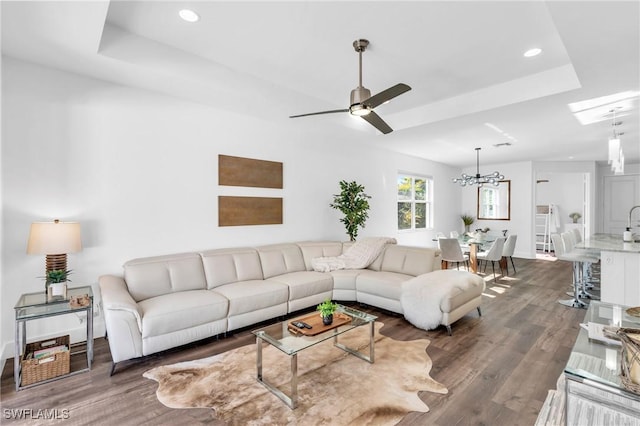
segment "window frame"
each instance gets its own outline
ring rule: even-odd
[[[396,178],[396,183],[395,187],[396,197],[396,228],[397,232],[420,232],[433,230],[433,192],[434,184],[432,176],[418,174],[398,171]],[[399,207],[400,203],[410,203],[411,207],[411,226],[406,228],[400,228],[400,222],[398,219]],[[411,179],[411,190],[410,199],[401,199],[399,191],[399,180],[408,178]],[[425,212],[425,227],[416,227],[416,204],[424,204]],[[425,200],[416,200],[415,194],[416,192],[416,180],[423,180],[425,183]]]

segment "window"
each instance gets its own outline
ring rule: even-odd
[[[397,181],[397,201],[398,223],[398,230],[416,230],[432,228],[432,179],[427,177],[413,176],[399,173]]]

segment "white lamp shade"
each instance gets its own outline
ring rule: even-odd
[[[82,248],[80,233],[80,224],[75,222],[36,222],[31,224],[27,248],[27,254],[63,254],[79,252]]]

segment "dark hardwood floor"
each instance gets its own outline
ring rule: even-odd
[[[453,336],[448,336],[443,327],[428,332],[413,327],[400,316],[366,306],[358,308],[374,313],[385,325],[381,332],[397,340],[430,339],[426,350],[434,363],[430,375],[449,389],[446,396],[422,391],[419,395],[431,410],[427,413],[410,413],[401,421],[400,425],[533,425],[549,389],[554,389],[568,357],[586,311],[562,306],[556,300],[567,298],[571,274],[569,263],[538,260],[515,259],[517,273],[494,282],[489,273],[480,319],[475,311],[453,325]],[[222,424],[209,409],[169,409],[155,398],[156,382],[142,377],[143,372],[156,366],[206,357],[255,342],[250,327],[219,340],[212,339],[137,360],[119,364],[115,376],[109,377],[110,355],[107,341],[103,338],[96,339],[94,367],[91,371],[17,392],[13,389],[13,360],[7,361],[1,377],[0,395],[2,410],[1,424],[128,424]],[[12,409],[31,409],[35,416],[38,409],[48,409],[66,419],[17,421],[10,419]]]

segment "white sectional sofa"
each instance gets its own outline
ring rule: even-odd
[[[440,250],[433,248],[421,248],[387,244],[375,261],[365,269],[317,272],[312,269],[312,258],[338,256],[348,249],[351,243],[323,241],[288,243],[249,248],[231,248],[136,259],[125,262],[123,276],[105,275],[98,278],[104,308],[107,333],[114,366],[118,362],[143,356],[227,332],[317,305],[327,298],[340,301],[355,301],[403,314],[400,298],[402,283],[412,278],[440,269]]]

